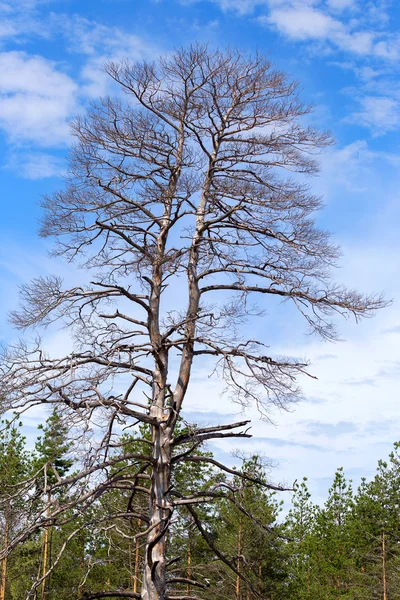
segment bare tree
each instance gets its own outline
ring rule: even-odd
[[[3,410],[22,412],[38,405],[59,404],[74,431],[81,430],[84,467],[74,483],[92,473],[106,473],[111,461],[131,459],[138,465],[137,475],[124,481],[133,491],[149,495],[149,515],[134,514],[146,524],[146,546],[141,598],[148,600],[174,599],[167,573],[166,544],[169,527],[176,509],[185,505],[207,540],[207,531],[197,522],[195,505],[234,491],[220,488],[182,498],[170,485],[174,466],[183,461],[211,461],[195,451],[204,440],[247,434],[246,423],[200,428],[176,436],[174,432],[186,396],[195,360],[213,359],[217,375],[224,379],[234,398],[244,406],[254,403],[266,418],[272,405],[284,408],[298,397],[297,377],[308,369],[305,363],[271,354],[264,340],[245,336],[242,325],[248,318],[258,318],[272,295],[292,302],[314,332],[330,340],[337,334],[330,318],[335,312],[360,318],[383,306],[383,298],[367,297],[331,283],[330,269],[339,254],[326,233],[317,229],[311,215],[321,204],[300,177],[318,171],[314,154],[331,142],[330,136],[305,124],[310,108],[299,101],[296,83],[277,71],[264,56],[249,57],[231,49],[221,53],[196,44],[156,63],[109,63],[105,69],[124,93],[115,98],[104,98],[71,124],[76,141],[64,190],[45,199],[41,236],[56,238],[55,254],[78,263],[88,278],[87,284],[64,290],[58,277],[40,277],[22,288],[22,308],[11,317],[18,328],[43,327],[60,320],[74,339],[74,351],[56,359],[45,354],[39,341],[32,347],[25,342],[3,351],[0,383],[4,397]],[[151,430],[150,452],[109,458],[110,447],[117,447],[121,428],[139,423],[147,424]],[[85,485],[69,504],[82,510],[112,485],[110,477],[87,491]],[[55,506],[50,512],[52,523],[64,508]],[[44,524],[41,516],[30,527],[30,531]],[[213,460],[213,465],[229,472],[229,468]],[[139,482],[149,474],[149,486]],[[128,591],[124,597],[140,597]],[[68,485],[68,479],[55,485]]]

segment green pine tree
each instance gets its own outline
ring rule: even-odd
[[[29,472],[29,458],[25,447],[26,441],[20,430],[22,423],[11,423],[2,421],[0,435],[0,512],[2,531],[2,548],[6,549],[18,531],[24,520],[24,503],[25,489],[24,482]],[[10,589],[14,575],[12,571],[15,560],[16,551],[10,556],[5,556],[1,562],[0,595],[0,600],[10,599]]]

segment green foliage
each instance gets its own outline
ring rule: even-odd
[[[168,545],[169,576],[177,580],[169,592],[178,596],[195,596],[204,600],[215,598],[241,600],[395,600],[400,597],[400,443],[396,443],[387,461],[379,461],[376,476],[370,481],[363,480],[355,494],[343,470],[337,469],[324,506],[314,504],[305,479],[295,486],[291,511],[282,519],[282,505],[276,493],[265,487],[266,477],[260,457],[254,456],[242,462],[240,470],[247,478],[221,475],[207,460],[213,458],[212,453],[200,447],[194,453],[202,460],[179,462],[174,465],[171,484],[171,495],[177,499],[198,494],[199,501],[193,514],[183,503],[175,508]],[[149,474],[144,468],[137,493],[132,495],[132,485],[138,473],[136,460],[128,458],[109,468],[109,489],[92,504],[84,518],[67,511],[64,516],[64,524],[49,528],[49,566],[54,566],[46,582],[45,600],[64,600],[84,598],[85,594],[116,590],[139,591],[145,540],[135,537],[147,528],[140,516],[147,514]],[[20,425],[4,422],[0,437],[0,521],[4,546],[6,534],[11,539],[17,535],[27,517],[24,496],[17,492],[31,475],[46,466],[47,483],[52,484],[69,473],[74,461],[69,433],[55,410],[40,430],[33,457],[29,455]],[[23,600],[42,569],[44,532],[37,532],[17,546],[7,560],[6,600]],[[110,457],[135,453],[151,457],[150,432],[146,425],[133,433],[121,435]],[[173,457],[191,450],[191,441],[186,441],[174,450]],[[190,430],[181,421],[176,436],[190,435]],[[201,521],[204,535],[197,528],[194,515]],[[43,512],[44,500],[38,500],[35,507]],[[38,489],[43,491],[44,475],[40,475]],[[213,502],[207,501],[207,494],[215,496]],[[120,514],[110,522],[108,515]],[[94,526],[83,526],[90,521]]]
[[[37,439],[35,446],[35,457],[33,463],[33,468],[37,471],[42,468],[46,467],[46,472],[47,480],[49,484],[56,482],[57,478],[55,471],[60,479],[69,471],[73,464],[73,460],[67,456],[71,448],[71,443],[68,437],[68,428],[62,421],[61,417],[56,407],[43,425],[41,423],[37,428],[44,433]]]
[[[9,495],[13,495],[14,488],[23,481],[28,471],[28,454],[25,447],[26,443],[25,437],[21,434],[20,430],[22,423],[17,424],[5,421],[1,421],[0,444],[0,476],[1,486],[0,493],[2,497]]]

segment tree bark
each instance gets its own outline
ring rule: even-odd
[[[235,594],[236,600],[240,600],[241,592],[241,579],[240,575],[241,569],[241,565],[242,543],[242,522],[240,519],[239,524],[238,534],[237,547],[237,572],[236,583]]]
[[[46,591],[46,575],[48,558],[49,536],[49,530],[47,526],[44,532],[43,553],[43,557],[42,574],[43,580],[41,586],[41,600],[44,600]]]
[[[383,600],[387,600],[387,584],[386,565],[386,555],[385,538],[385,534],[383,530],[382,533],[382,560],[383,582]]]
[[[187,576],[188,580],[191,580],[192,575],[191,562],[191,551],[190,538],[190,534],[188,534],[188,542],[187,563]],[[187,588],[187,595],[190,596],[191,594],[191,587],[190,583],[188,583]]]
[[[43,551],[43,555],[42,574],[43,580],[41,586],[41,600],[45,600],[46,590],[47,576],[46,578],[47,569],[49,554],[49,527],[46,526],[44,533]],[[50,516],[50,504],[51,498],[49,493],[48,495],[48,505],[46,511],[46,516]]]
[[[7,556],[5,556],[2,561],[1,566],[1,577],[0,596],[0,600],[4,600],[5,598],[6,585],[7,571]],[[3,546],[5,549],[8,545],[9,529],[9,512],[10,511],[6,510],[5,519],[5,526],[3,542]]]
[[[171,454],[170,435],[167,424],[163,423],[153,427],[153,457],[156,462],[153,468],[150,491],[150,514],[149,531],[146,544],[144,574],[142,588],[142,600],[164,600],[166,589],[166,532],[171,514],[171,509],[167,500],[166,495],[170,484]]]
[[[139,538],[136,539],[135,556],[135,567],[134,571],[133,592],[137,594],[140,569],[140,543]],[[138,521],[138,527],[140,531],[141,523],[140,519],[139,518]]]

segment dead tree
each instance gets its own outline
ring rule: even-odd
[[[179,461],[207,461],[195,451],[204,440],[247,434],[243,424],[195,429],[177,437],[174,433],[196,361],[209,358],[237,401],[244,406],[254,403],[265,417],[273,406],[285,407],[298,397],[297,375],[307,372],[307,364],[271,353],[266,339],[248,338],[241,325],[249,318],[259,319],[272,296],[293,302],[313,331],[329,340],[336,337],[331,318],[336,313],[362,318],[384,305],[382,298],[368,297],[331,283],[330,270],[339,255],[326,233],[316,228],[311,215],[321,204],[300,176],[317,172],[316,153],[331,142],[331,137],[305,124],[310,108],[299,101],[296,84],[274,68],[265,56],[250,57],[233,50],[216,51],[197,45],[177,52],[157,63],[110,63],[105,68],[121,92],[116,98],[103,98],[71,124],[76,143],[71,156],[69,173],[64,189],[45,199],[41,236],[56,238],[55,254],[79,265],[86,283],[65,290],[59,277],[39,277],[23,287],[21,309],[13,314],[13,323],[20,329],[43,327],[61,321],[74,341],[74,351],[60,358],[46,355],[39,340],[32,348],[26,341],[3,351],[0,384],[4,398],[3,410],[25,411],[38,405],[58,404],[71,421],[71,431],[83,431],[82,454],[87,453],[81,475],[105,471],[110,447],[117,445],[121,427],[144,423],[151,427],[150,453],[131,456],[138,466],[138,478],[128,480],[133,489],[149,494],[149,515],[134,514],[146,524],[145,563],[141,596],[145,600],[171,599],[166,562],[166,542],[171,519],[178,506],[186,506],[193,516],[197,502],[211,502],[222,490],[180,498],[171,487],[171,471]],[[97,481],[96,486],[70,501],[82,511],[111,484]],[[47,516],[35,520],[30,530],[62,514],[62,507],[54,507]],[[146,472],[151,477],[148,486],[139,483]],[[214,461],[215,468],[230,469]]]

